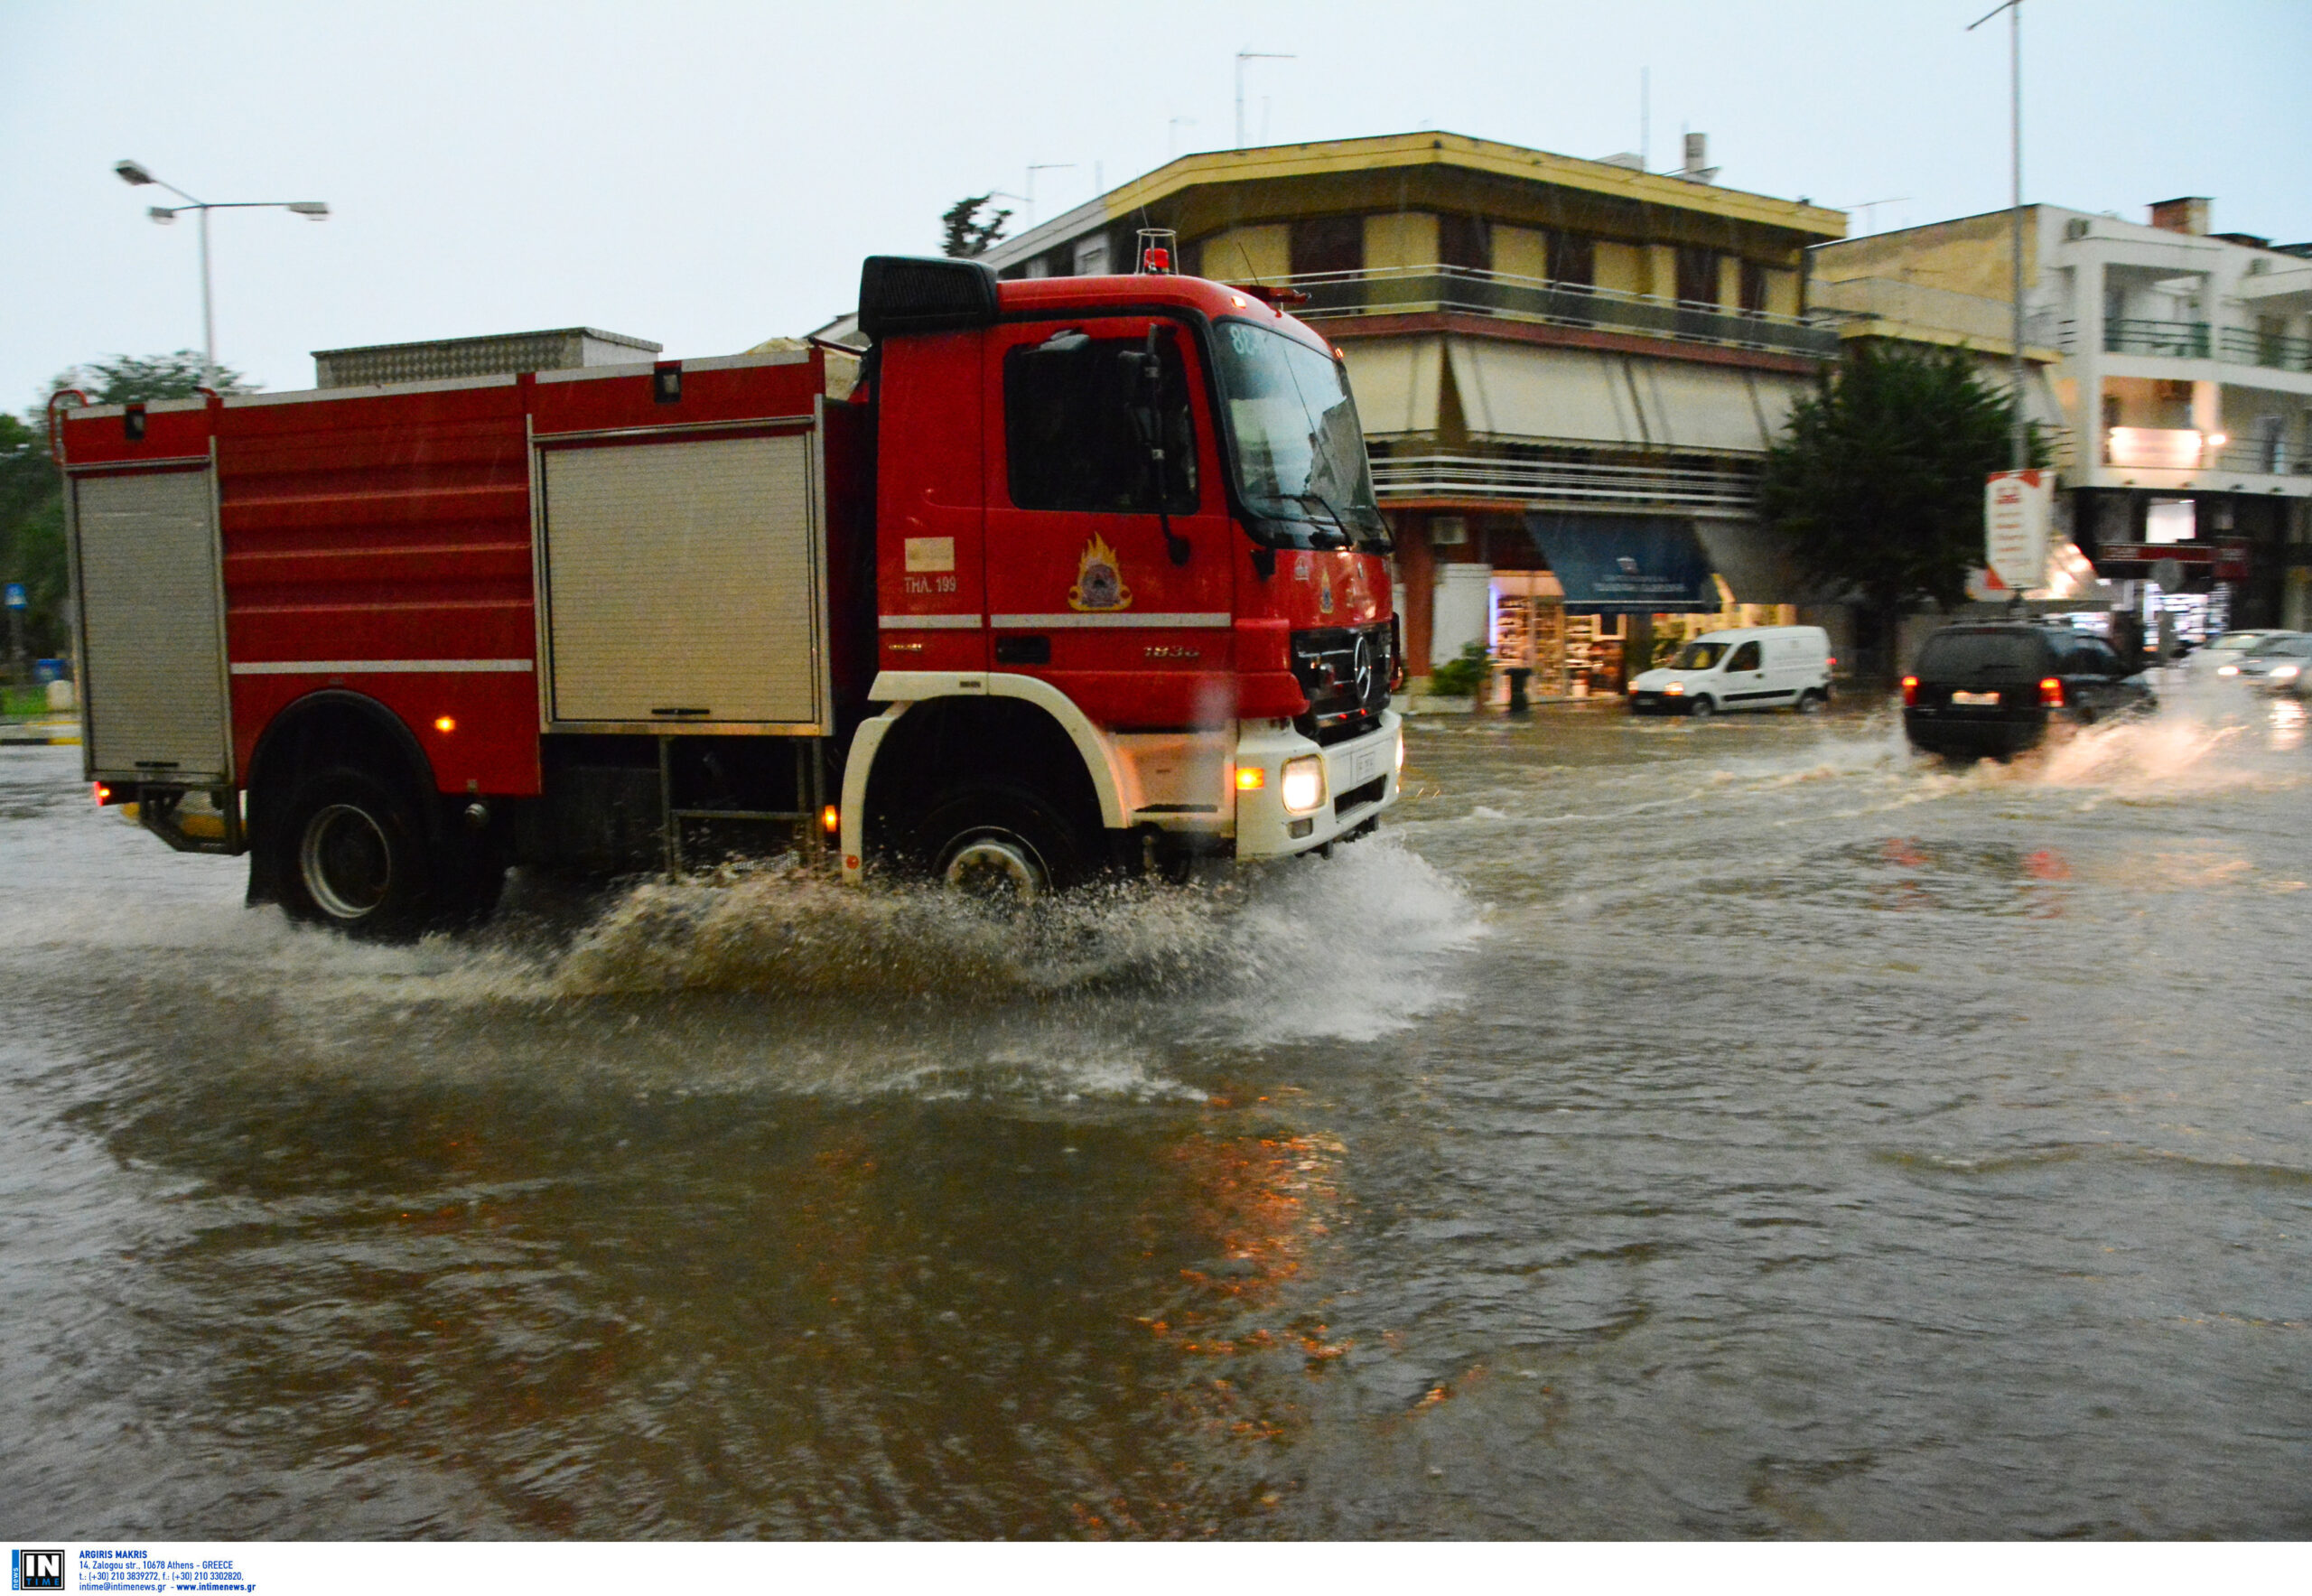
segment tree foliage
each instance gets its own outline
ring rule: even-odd
[[[994,196],[991,193],[960,199],[941,218],[944,232],[942,250],[948,257],[973,258],[982,255],[1002,237],[1004,227],[1013,213],[1009,209],[994,210],[983,216],[981,212],[992,205]]]
[[[1981,380],[1974,356],[1962,350],[1883,349],[1866,342],[1853,346],[1816,393],[1794,406],[1784,436],[1768,450],[1759,490],[1760,514],[1769,525],[1791,536],[1801,565],[1830,593],[1852,594],[1888,621],[1922,601],[1948,608],[1963,601],[1969,569],[1983,565],[1985,477],[2010,465],[2011,400]],[[2029,463],[2045,465],[2047,452],[2034,425],[2029,436]]]
[[[70,586],[61,481],[49,450],[44,401],[19,418],[0,412],[0,581],[23,583],[27,588],[26,641],[34,653],[45,656],[63,653],[70,641],[65,603]],[[182,350],[148,357],[116,356],[70,369],[54,378],[50,389],[79,388],[91,404],[135,403],[193,397],[201,381],[202,359],[198,351]],[[247,393],[256,388],[239,373],[219,367],[214,387],[221,393]]]
[[[54,378],[50,389],[77,388],[86,394],[91,404],[136,403],[193,397],[201,383],[203,360],[200,351],[182,350],[172,353],[147,357],[117,356],[70,369]],[[249,393],[256,390],[241,374],[220,365],[211,387],[221,394]]]

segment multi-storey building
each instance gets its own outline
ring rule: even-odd
[[[1142,228],[1176,233],[1181,270],[1305,294],[1293,312],[1323,329],[1345,353],[1374,462],[1376,490],[1397,531],[1408,658],[1416,675],[1480,641],[1506,664],[1531,666],[1542,693],[1618,686],[1633,640],[1650,639],[1656,614],[1710,620],[1793,619],[1788,564],[1754,518],[1757,469],[1790,406],[1839,350],[1837,331],[1806,317],[1806,248],[1844,232],[1841,213],[1714,185],[1694,139],[1682,174],[1646,173],[1633,157],[1582,160],[1454,135],[1426,133],[1188,155],[996,247],[984,257],[1006,277],[1132,271]]]
[[[2312,246],[2208,230],[2209,201],[2188,197],[2153,205],[2149,225],[2046,205],[2027,207],[2023,232],[2027,359],[2046,376],[2046,397],[2026,391],[2027,413],[2056,424],[2061,499],[2073,538],[2106,579],[2139,585],[2165,574],[2170,589],[2152,601],[2228,625],[2312,625]],[[1818,247],[1813,253],[1815,300],[1846,316],[1847,332],[1969,345],[2001,356],[2009,349],[2012,211],[2004,210]]]

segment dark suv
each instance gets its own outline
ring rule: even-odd
[[[1988,622],[1950,626],[1927,637],[1912,672],[1902,679],[1905,728],[1911,745],[1929,752],[1957,757],[2005,756],[2039,743],[2051,724],[2084,724],[2113,714],[2152,708],[2157,701],[2143,677],[2102,639],[2056,626],[2025,622]]]

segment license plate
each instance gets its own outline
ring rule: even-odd
[[[1950,702],[1954,705],[1977,706],[1996,706],[2000,702],[2000,695],[1995,692],[1953,691]]]

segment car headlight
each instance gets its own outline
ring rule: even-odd
[[[2283,665],[2273,668],[2270,675],[2276,680],[2284,680],[2294,679],[2299,673],[2299,667],[2293,665]]]
[[[1298,813],[1315,809],[1325,798],[1325,782],[1323,764],[1320,756],[1308,755],[1287,761],[1282,770],[1280,786],[1281,801],[1287,811]]]
[[[2216,674],[2221,677],[2231,677],[2239,675],[2239,667],[2229,664],[2218,667]]]
[[[1685,690],[1683,682],[1672,682],[1664,686],[1662,690],[1664,695],[1682,695]]]

